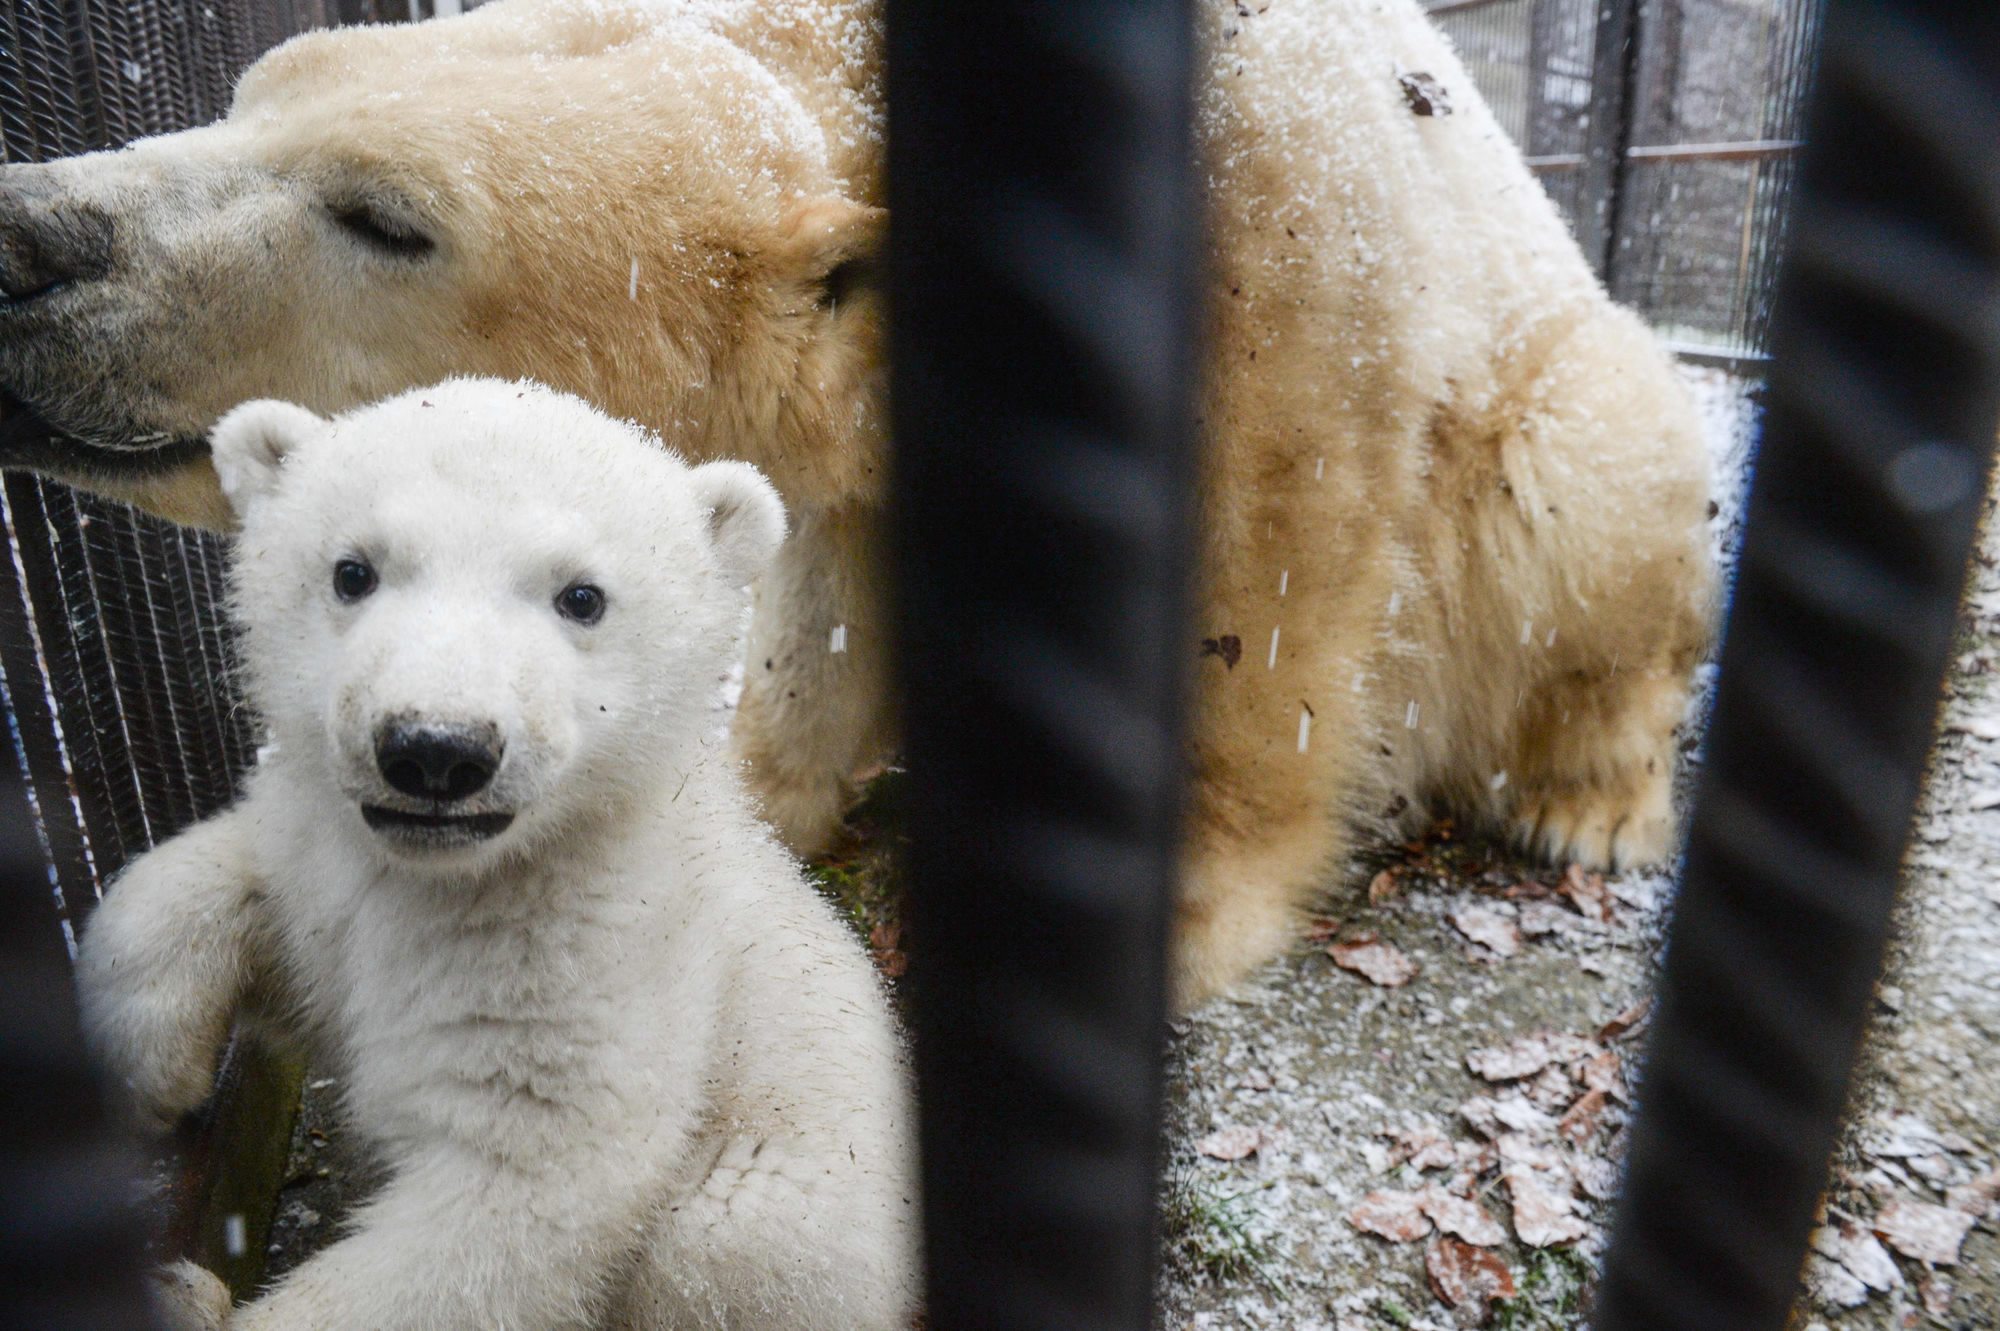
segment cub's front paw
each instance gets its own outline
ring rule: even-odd
[[[1593,870],[1616,871],[1664,863],[1675,850],[1670,785],[1664,778],[1644,784],[1636,795],[1621,796],[1600,789],[1568,792],[1529,803],[1515,819],[1516,838],[1531,853],[1553,864],[1573,862]]]
[[[87,967],[83,976],[82,995],[86,1037],[95,1058],[111,1082],[115,1096],[136,1128],[146,1132],[162,1132],[205,1103],[211,1093],[216,1066],[228,1031],[214,1030],[179,1011],[165,996],[148,992],[121,992],[117,987],[97,984]]]
[[[212,1273],[192,1262],[182,1261],[154,1269],[148,1281],[153,1305],[162,1324],[170,1331],[223,1331],[229,1320],[231,1298],[227,1287]]]

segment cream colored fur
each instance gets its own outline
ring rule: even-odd
[[[1713,579],[1702,531],[1709,481],[1691,410],[1653,338],[1606,298],[1542,192],[1414,0],[1274,0],[1246,17],[1232,0],[1203,0],[1200,130],[1213,222],[1199,638],[1241,640],[1241,660],[1199,656],[1186,886],[1177,944],[1183,997],[1213,993],[1284,945],[1296,913],[1340,868],[1350,828],[1437,799],[1558,859],[1612,866],[1671,854],[1671,734],[1709,631]],[[879,10],[874,0],[506,0],[458,20],[302,37],[259,62],[221,125],[43,169],[73,200],[115,215],[128,256],[111,278],[50,308],[32,346],[0,336],[0,381],[42,407],[64,401],[114,433],[199,431],[237,399],[273,393],[331,410],[450,371],[538,376],[657,429],[694,457],[751,460],[783,493],[798,531],[762,585],[737,733],[767,812],[796,850],[823,845],[850,794],[850,776],[893,743],[879,531],[884,493],[882,301],[845,263],[874,255],[883,236]],[[375,254],[328,219],[361,199],[435,241],[422,260]],[[205,468],[165,481],[91,481],[179,517],[218,520]],[[1442,87],[1452,114],[1417,116],[1399,79],[1422,72]]]
[[[233,1014],[247,1007],[302,1040],[335,1075],[352,1127],[387,1164],[389,1178],[338,1241],[225,1320],[212,1282],[185,1268],[161,1280],[161,1303],[187,1331],[688,1331],[709,1328],[905,1331],[915,1296],[914,1149],[902,1055],[877,979],[857,943],[759,822],[714,729],[712,685],[740,645],[741,586],[768,562],[784,531],[777,497],[742,463],[687,467],[637,430],[530,385],[458,380],[326,422],[295,406],[264,402],[237,408],[215,430],[215,463],[244,520],[234,582],[252,692],[271,741],[239,804],[144,855],[120,877],[83,937],[79,969],[87,1033],[142,1118],[165,1123],[201,1103]],[[375,736],[387,720],[494,724],[505,743],[499,772],[468,808],[514,815],[503,832],[467,845],[416,847],[378,834],[360,810],[399,799],[377,770]],[[594,626],[563,619],[554,599],[580,579],[602,588],[608,607]],[[369,559],[380,585],[351,604],[333,594],[336,560]]]

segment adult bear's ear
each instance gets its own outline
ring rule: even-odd
[[[288,453],[303,440],[324,429],[329,422],[303,407],[279,400],[257,400],[239,405],[224,415],[210,431],[211,458],[223,492],[240,521],[276,484],[280,467]]]
[[[784,508],[774,488],[755,467],[740,461],[713,462],[693,468],[690,475],[697,502],[705,512],[709,533],[722,569],[735,585],[747,585],[768,569],[785,537],[787,524]]]
[[[785,221],[784,261],[792,277],[813,289],[816,306],[833,310],[881,287],[885,278],[888,211],[834,195],[808,199],[795,206]]]

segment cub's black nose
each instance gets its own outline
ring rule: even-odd
[[[392,723],[377,733],[376,756],[381,775],[394,790],[415,798],[437,801],[460,801],[487,787],[500,764],[503,747],[495,728],[489,725],[444,725],[432,723]]]
[[[0,170],[0,295],[11,301],[27,300],[73,282],[103,277],[110,268],[112,249],[111,219],[100,210],[63,199],[35,166],[17,166]]]

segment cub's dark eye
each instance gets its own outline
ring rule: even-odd
[[[333,205],[329,210],[332,220],[341,230],[370,248],[385,254],[403,258],[422,258],[435,248],[435,242],[426,234],[402,219],[366,203]]]
[[[558,613],[578,624],[593,625],[602,618],[606,607],[606,598],[604,592],[594,585],[579,583],[566,588],[556,597],[555,604]]]
[[[378,579],[375,570],[364,560],[349,558],[336,563],[333,575],[333,582],[336,595],[341,601],[350,603],[366,597],[376,588]]]

